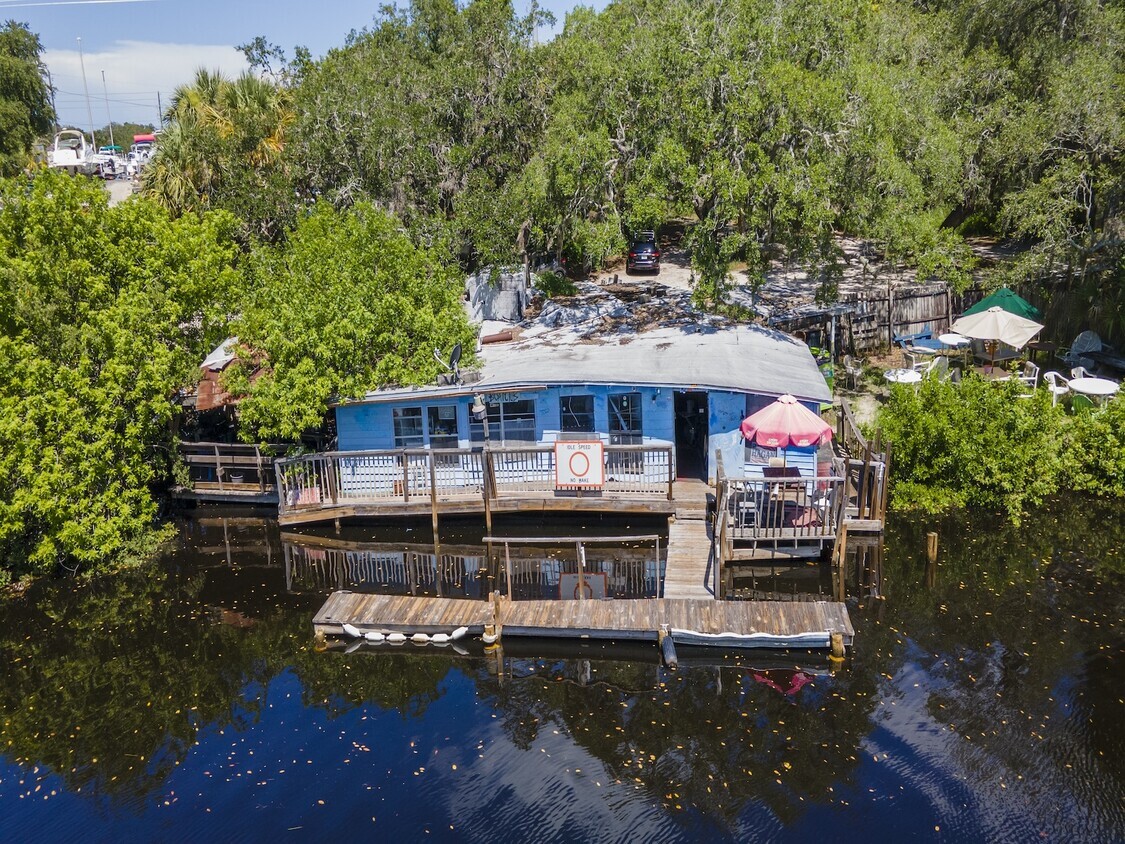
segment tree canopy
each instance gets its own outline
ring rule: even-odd
[[[9,19],[0,29],[0,176],[12,175],[26,166],[33,141],[38,137],[50,131],[54,120],[50,90],[40,56],[42,48],[39,38],[28,29],[27,25]]]
[[[111,209],[98,183],[45,172],[32,181],[0,180],[0,423],[0,560],[8,573],[51,572],[60,564],[71,568],[109,560],[150,539],[157,507],[153,492],[168,469],[173,441],[171,423],[176,386],[192,383],[201,357],[223,337],[230,308],[227,291],[238,289],[236,221],[226,213],[173,218],[152,203],[130,202]]]
[[[250,438],[297,440],[305,430],[321,425],[330,400],[362,397],[368,390],[387,384],[409,385],[432,382],[440,369],[431,352],[437,346],[447,350],[457,341],[469,346],[473,335],[461,306],[457,269],[434,251],[417,248],[390,215],[366,204],[341,213],[323,202],[298,223],[283,246],[261,246],[250,260],[248,288],[241,315],[232,329],[254,355],[228,376],[231,388],[247,396],[239,406],[243,435]],[[250,372],[263,363],[265,375],[251,383]]]
[[[1010,235],[1030,247],[1006,273],[1079,285],[1120,323],[1125,301],[1122,286],[1121,210],[1125,15],[1119,5],[1086,0],[1060,5],[971,0],[922,3],[807,0],[779,5],[765,0],[617,0],[600,12],[578,7],[554,40],[539,44],[534,36],[545,15],[534,4],[522,18],[507,0],[415,0],[403,8],[384,8],[371,25],[316,62],[304,50],[288,65],[281,50],[259,39],[244,51],[293,105],[276,182],[229,180],[228,208],[270,191],[271,200],[259,203],[264,217],[290,218],[295,206],[322,198],[341,208],[365,200],[392,211],[418,238],[449,237],[466,263],[488,263],[538,254],[567,259],[570,267],[592,267],[621,253],[633,231],[685,219],[701,302],[723,302],[732,259],[744,260],[755,280],[778,255],[819,275],[830,289],[840,257],[833,235],[841,232],[868,239],[895,263],[965,286],[975,266],[964,233]],[[191,120],[173,115],[173,131],[194,132]]]

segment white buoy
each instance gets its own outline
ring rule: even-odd
[[[451,637],[447,634],[439,633],[431,636],[431,641],[435,644],[442,645],[447,644],[451,641]]]
[[[486,644],[494,644],[500,637],[494,634],[483,633],[482,636],[482,641]]]
[[[356,627],[348,623],[343,623],[342,628],[344,633],[353,638],[361,638],[364,634]]]
[[[384,634],[378,631],[370,631],[365,634],[365,638],[369,641],[374,642],[383,642],[385,638]]]
[[[468,626],[461,626],[454,630],[451,635],[451,640],[456,641],[462,639],[468,632]]]
[[[412,635],[411,640],[414,644],[422,645],[429,644],[430,638],[427,634],[419,632]]]
[[[404,634],[397,632],[386,635],[386,641],[392,644],[401,644],[405,642],[407,637]]]

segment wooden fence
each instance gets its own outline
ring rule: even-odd
[[[274,469],[275,455],[283,453],[290,446],[280,445],[255,445],[180,441],[179,446],[179,455],[188,468],[191,486],[190,491],[204,496],[208,493],[221,493],[227,495],[263,495],[275,492],[275,476]]]

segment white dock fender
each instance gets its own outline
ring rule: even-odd
[[[493,644],[499,639],[499,635],[484,633],[481,638],[485,644]]]
[[[385,638],[384,634],[378,631],[370,631],[365,634],[366,640],[376,643],[383,642]]]
[[[411,641],[415,644],[420,645],[428,644],[431,638],[425,633],[417,632],[411,637]]]
[[[364,634],[357,628],[349,623],[343,623],[342,628],[344,633],[353,638],[362,638]]]
[[[452,633],[450,638],[454,641],[458,641],[466,636],[468,632],[468,626],[462,626],[455,629]]]
[[[450,634],[438,633],[432,636],[431,640],[434,644],[441,645],[448,644],[451,640]]]
[[[386,641],[392,644],[403,644],[406,640],[406,635],[397,632],[386,635]]]

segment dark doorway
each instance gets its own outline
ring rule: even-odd
[[[676,391],[674,395],[676,464],[677,477],[697,478],[708,479],[707,451],[709,418],[708,397],[705,391]]]

